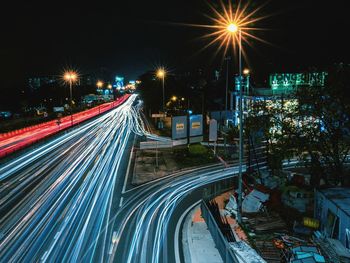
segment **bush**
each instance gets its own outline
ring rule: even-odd
[[[194,144],[189,146],[189,153],[192,155],[206,155],[208,153],[208,149],[204,146],[200,144]]]

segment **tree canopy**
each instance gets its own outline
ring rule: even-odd
[[[350,88],[349,81],[349,66],[339,65],[329,71],[325,86],[306,86],[298,88],[292,96],[261,100],[254,103],[251,107],[249,117],[246,121],[246,129],[248,133],[261,131],[269,143],[269,162],[272,168],[281,168],[281,160],[294,156],[299,157],[304,163],[312,176],[313,185],[319,185],[321,177],[328,184],[336,185],[334,184],[349,185],[350,179],[346,173],[344,165],[350,150],[350,105],[346,90]]]

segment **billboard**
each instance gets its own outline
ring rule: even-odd
[[[280,74],[280,73],[271,74],[270,77],[270,86],[274,89],[278,89],[291,88],[305,85],[310,86],[323,86],[325,85],[325,81],[327,74],[326,72],[312,72],[310,73],[284,73]]]
[[[191,115],[190,118],[190,136],[201,136],[203,133],[203,116],[201,115]]]
[[[176,117],[172,117],[172,139],[179,139],[186,138],[187,136],[187,116],[174,116]]]

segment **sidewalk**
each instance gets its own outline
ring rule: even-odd
[[[204,262],[219,263],[223,262],[218,250],[216,249],[214,241],[210,233],[204,220],[201,216],[200,206],[198,204],[187,216],[183,226],[182,233],[182,239],[184,259],[184,263],[200,263]]]

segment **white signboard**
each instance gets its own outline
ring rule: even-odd
[[[217,141],[217,121],[215,119],[211,119],[209,123],[209,141]]]

